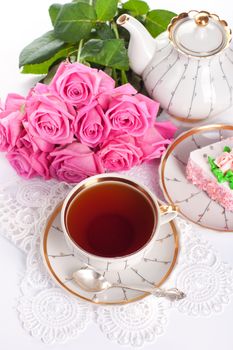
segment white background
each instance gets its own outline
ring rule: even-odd
[[[53,0],[1,0],[0,11],[0,95],[3,100],[8,92],[15,92],[26,94],[28,89],[36,81],[35,77],[21,75],[18,68],[18,57],[21,49],[31,41],[45,32],[51,29],[50,21],[47,10],[50,4],[55,2],[62,3],[66,1]],[[89,326],[87,330],[77,339],[72,341],[65,345],[58,345],[48,346],[31,337],[22,329],[14,307],[19,290],[18,285],[20,277],[24,273],[25,261],[25,255],[0,236],[0,274],[1,278],[0,301],[0,349],[5,350],[22,349],[26,350],[31,349],[35,350],[60,349],[72,350],[83,349],[105,349],[120,350],[122,347],[106,339],[94,324]],[[166,350],[175,348],[181,350],[202,350],[207,349],[216,350],[220,349],[233,350],[233,333],[232,329],[233,319],[233,306],[231,302],[222,314],[205,319],[197,319],[184,316],[175,311],[170,312],[169,323],[166,334],[159,338],[156,344],[146,345],[146,349],[153,349]],[[233,27],[233,4],[225,0],[188,0],[184,1],[164,0],[148,1],[152,8],[163,8],[179,13],[193,9],[210,11],[216,13]],[[233,266],[233,240],[232,233],[224,234],[207,231],[202,232],[202,236],[209,240],[221,254],[222,258]],[[4,157],[0,153],[0,185],[14,176],[14,171],[10,169]],[[233,108],[218,118],[227,121],[233,123]]]

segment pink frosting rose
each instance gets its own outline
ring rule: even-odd
[[[152,124],[157,114],[159,108],[159,104],[153,100],[141,94],[132,95],[126,94],[130,88],[127,83],[126,86],[122,86],[119,94],[119,89],[118,92],[112,96],[106,115],[110,122],[113,130],[123,132],[135,137],[142,136],[145,132]]]
[[[95,154],[91,151],[89,147],[78,142],[74,142],[66,147],[60,147],[50,154],[53,159],[50,168],[50,172],[51,176],[61,181],[72,183],[77,183],[89,176],[91,176],[101,172],[104,172]]]
[[[166,146],[170,144],[172,142],[169,140],[164,138],[156,129],[156,127],[152,126],[154,127],[149,128],[145,134],[145,135],[136,139],[136,144],[141,150],[143,154],[142,159],[142,161],[151,160],[151,159],[160,158],[166,149]]]
[[[76,113],[72,106],[67,104],[52,90],[48,87],[42,84],[37,84],[28,97],[26,102],[27,120],[24,121],[24,126],[30,136],[41,150],[49,152],[54,148],[53,144],[59,144],[63,145],[72,142],[74,137],[71,125],[74,119]]]
[[[229,170],[233,170],[233,154],[227,152],[223,152],[220,156],[215,159],[215,164],[220,168],[223,173],[225,173]]]
[[[0,113],[0,151],[6,151],[10,149],[15,146],[18,139],[23,128],[22,121],[22,114],[18,111],[4,111]]]
[[[136,165],[141,163],[142,152],[140,148],[136,146],[134,138],[126,135],[118,137],[111,140],[108,140],[103,143],[101,149],[97,153],[97,154],[104,169],[111,171],[127,170]]]
[[[109,121],[106,117],[100,105],[93,104],[92,109],[86,106],[82,108],[78,111],[77,116],[74,122],[74,131],[76,136],[82,143],[87,145],[91,147],[95,147],[107,138],[111,129]]]
[[[72,63],[64,62],[60,64],[60,65],[55,75],[50,84],[61,97],[67,102],[77,107],[90,104],[91,102],[101,94],[105,92],[110,92],[114,89],[115,81],[109,76],[103,72],[103,71],[91,68],[79,63]]]

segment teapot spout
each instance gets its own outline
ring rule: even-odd
[[[117,20],[117,24],[123,27],[129,31],[130,35],[130,40],[128,50],[129,61],[131,69],[137,74],[141,75],[153,57],[156,47],[156,42],[155,40],[141,23],[133,17],[127,14],[122,14]]]

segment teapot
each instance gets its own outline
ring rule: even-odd
[[[123,14],[118,18],[117,23],[129,31],[130,37],[128,52],[130,66],[135,73],[142,76],[146,90],[151,97],[159,102],[162,108],[174,119],[183,124],[198,123],[210,118],[232,106],[233,100],[233,48],[230,47],[231,33],[226,21],[220,19],[216,14],[212,14],[206,11],[193,11],[182,13],[172,19],[166,31],[154,39],[140,22],[128,14]]]

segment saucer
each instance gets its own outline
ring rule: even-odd
[[[229,232],[233,231],[233,212],[228,211],[215,201],[211,200],[205,192],[199,189],[187,180],[185,175],[185,171],[190,152],[194,150],[211,144],[233,136],[233,125],[207,125],[192,129],[180,135],[170,146],[162,158],[159,171],[160,175],[160,182],[161,188],[166,199],[169,203],[174,204],[179,207],[179,213],[185,218],[203,227],[219,231]]]
[[[57,284],[67,291],[78,297],[97,304],[120,304],[132,302],[141,299],[149,294],[123,288],[115,287],[103,292],[97,294],[86,292],[79,288],[76,283],[72,280],[72,275],[75,270],[88,266],[78,260],[72,253],[68,247],[64,237],[60,222],[60,213],[62,205],[59,205],[54,211],[49,220],[46,227],[42,238],[41,247],[42,256],[46,267],[51,276]],[[141,262],[133,267],[117,272],[111,271],[103,273],[108,281],[122,283],[131,286],[137,286],[141,288],[146,288],[153,285],[160,286],[167,279],[174,267],[176,262],[178,251],[178,227],[174,219],[170,223],[163,225],[157,235],[157,239],[152,249],[146,254]]]

